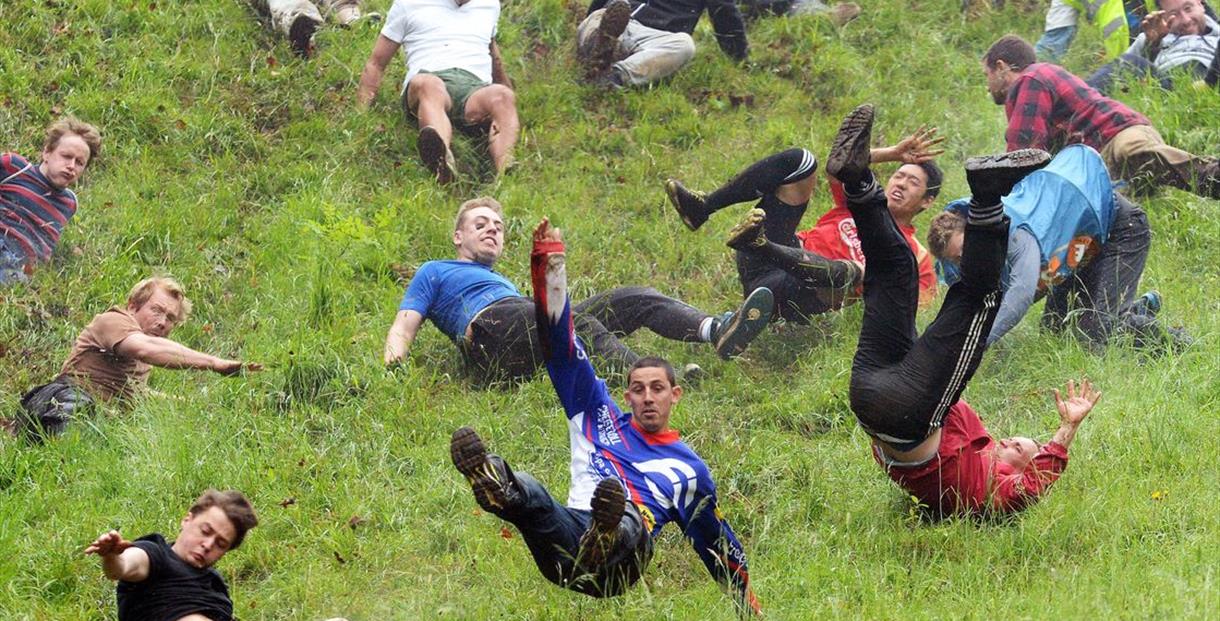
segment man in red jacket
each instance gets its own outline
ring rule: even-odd
[[[827,171],[842,182],[868,264],[864,280],[864,316],[850,384],[850,403],[860,425],[873,439],[873,455],[894,481],[927,506],[934,514],[1015,512],[1037,500],[1066,468],[1068,448],[1081,421],[1101,396],[1087,380],[1068,383],[1066,398],[1055,392],[1062,425],[1049,443],[1040,446],[1031,439],[1016,437],[996,442],[988,434],[977,414],[959,397],[980,362],[1001,299],[1000,276],[1005,262],[1009,223],[999,200],[1026,174],[1046,164],[1048,153],[1030,149],[967,160],[966,170],[973,197],[969,209],[961,263],[962,279],[951,287],[935,320],[918,339],[914,323],[918,297],[914,256],[886,206],[886,199],[869,169],[869,138],[873,117],[872,107],[864,104],[851,113],[842,124],[828,160]]]
[[[706,194],[688,189],[676,178],[666,181],[667,195],[686,226],[695,231],[717,211],[742,202],[757,201],[755,208],[729,234],[728,245],[736,250],[736,263],[745,295],[757,287],[767,287],[775,295],[775,317],[802,323],[810,316],[836,310],[857,299],[865,265],[856,230],[839,182],[831,178],[834,207],[821,216],[812,229],[796,231],[815,188],[816,157],[807,149],[793,148],[771,155],[756,162],[716,190]],[[921,128],[893,146],[870,150],[871,163],[896,162],[901,164],[886,184],[887,206],[918,258],[920,303],[924,304],[936,297],[937,281],[930,253],[917,241],[913,218],[934,203],[942,186],[943,172],[931,159],[943,152],[935,128]]]

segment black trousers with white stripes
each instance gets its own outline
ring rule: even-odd
[[[917,338],[915,320],[918,301],[918,271],[915,257],[888,210],[882,189],[874,182],[858,196],[848,195],[848,205],[855,220],[866,263],[863,290],[864,317],[850,384],[850,404],[860,424],[869,434],[899,450],[912,450],[940,426],[947,409],[957,401],[980,362],[1001,299],[1000,278],[1007,250],[1008,218],[996,226],[967,225],[962,256],[962,279],[951,287],[934,322]]]

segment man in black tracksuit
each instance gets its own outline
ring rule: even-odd
[[[705,9],[711,19],[718,43],[726,54],[738,61],[746,60],[748,47],[742,15],[733,0],[648,0],[642,3],[631,0],[592,0],[588,15],[578,28],[578,56],[587,63],[589,77],[597,83],[611,87],[630,85],[642,86],[672,75],[693,58],[696,49],[691,34]]]

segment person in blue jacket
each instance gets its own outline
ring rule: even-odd
[[[501,457],[488,453],[482,439],[468,426],[453,432],[450,454],[457,469],[466,477],[481,508],[517,526],[543,576],[559,586],[596,597],[618,596],[640,578],[652,555],[652,540],[668,522],[678,524],[713,578],[731,593],[741,613],[759,614],[759,603],[751,591],[744,549],[718,507],[716,487],[707,464],[669,426],[671,411],[683,394],[670,365],[661,358],[641,358],[630,367],[625,397],[631,409],[622,412],[590,362],[583,343],[574,336],[571,305],[567,295],[564,248],[560,233],[544,219],[535,231],[531,265],[538,324],[548,372],[569,421],[571,483],[566,507],[555,501],[543,485],[526,473],[512,470]]]
[[[1027,175],[1003,200],[1005,211],[1012,221],[1003,286],[1005,293],[987,342],[990,346],[1018,324],[1038,298],[1047,297],[1042,320],[1043,326],[1055,332],[1064,330],[1072,317],[1084,341],[1102,348],[1117,334],[1130,334],[1136,347],[1163,348],[1166,337],[1179,346],[1190,340],[1179,330],[1164,330],[1155,319],[1162,300],[1154,291],[1137,298],[1136,294],[1150,248],[1151,234],[1145,211],[1115,191],[1101,156],[1089,146],[1079,144],[1066,147],[1044,168]],[[954,282],[961,252],[967,200],[954,201],[932,220],[927,243],[946,282]]]

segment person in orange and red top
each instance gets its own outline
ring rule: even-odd
[[[739,276],[747,293],[754,287],[766,286],[775,294],[775,317],[803,323],[812,315],[829,312],[857,299],[864,271],[864,257],[838,181],[831,181],[835,205],[808,231],[796,232],[815,185],[816,157],[808,150],[794,148],[774,154],[753,164],[717,190],[707,194],[687,189],[679,180],[671,179],[665,184],[669,199],[688,228],[696,231],[714,213],[733,204],[757,200],[756,206],[729,234],[728,245],[735,249]],[[933,204],[939,193],[944,174],[931,160],[941,152],[935,129],[922,128],[892,147],[871,149],[871,162],[902,162],[902,166],[891,176],[886,189],[887,204],[902,228],[913,250],[921,259],[919,280],[922,304],[935,297],[937,282],[931,256],[916,239],[912,219]]]
[[[972,191],[961,258],[961,279],[949,289],[936,318],[919,337],[914,324],[917,304],[916,261],[886,204],[886,198],[869,169],[868,141],[873,119],[873,106],[863,105],[851,113],[843,123],[827,162],[828,172],[841,181],[868,263],[863,292],[864,314],[850,382],[850,405],[862,429],[871,436],[873,456],[893,480],[937,515],[1010,513],[1024,508],[1042,496],[1067,466],[1068,449],[1079,425],[1101,396],[1088,381],[1068,384],[1066,399],[1055,391],[1062,426],[1045,446],[1020,436],[996,442],[961,395],[980,362],[1002,298],[1001,273],[1005,263],[1010,221],[1000,200],[1024,176],[1049,162],[1047,152],[1029,149],[966,161],[967,179]]]

